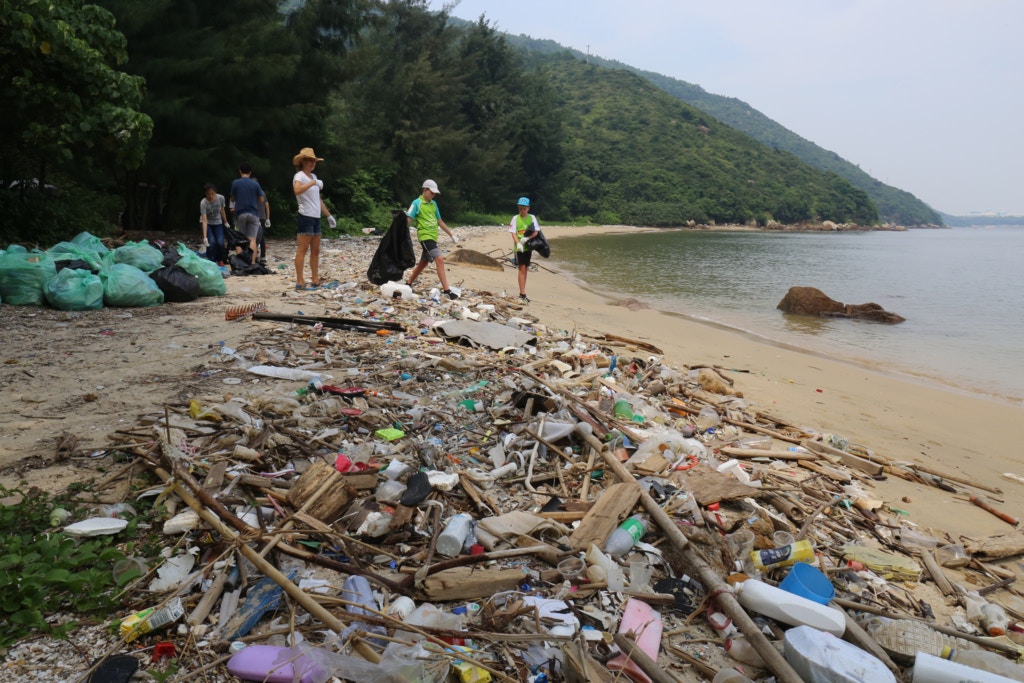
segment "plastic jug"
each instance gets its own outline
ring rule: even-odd
[[[786,631],[784,638],[784,657],[804,681],[826,681],[830,683],[896,683],[896,678],[883,662],[865,651],[839,638],[807,626],[799,626]]]
[[[749,579],[737,585],[738,600],[745,608],[793,626],[806,625],[837,636],[842,636],[846,627],[845,614],[841,611],[797,595],[755,579]]]

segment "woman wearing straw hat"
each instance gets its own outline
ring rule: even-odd
[[[293,189],[298,205],[297,228],[297,250],[294,263],[296,271],[296,290],[311,290],[319,288],[319,264],[321,233],[321,216],[326,216],[330,227],[335,228],[337,223],[324,204],[320,196],[324,181],[317,178],[314,172],[316,163],[324,160],[316,156],[312,148],[305,147],[292,159],[296,172],[293,178]],[[309,254],[311,277],[311,282],[307,285],[304,281],[304,264],[307,250]]]

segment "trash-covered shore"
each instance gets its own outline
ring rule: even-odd
[[[919,658],[933,668],[944,652],[990,649],[1008,663],[1020,653],[1013,623],[1024,609],[1013,586],[1023,545],[994,488],[929,468],[892,462],[863,444],[788,423],[743,395],[741,376],[725,367],[667,364],[660,349],[642,340],[543,325],[522,305],[499,293],[462,288],[460,300],[443,300],[428,288],[405,294],[367,284],[361,272],[373,239],[342,245],[351,258],[327,271],[331,278],[319,291],[225,306],[220,315],[249,330],[242,341],[209,350],[198,390],[141,417],[106,445],[121,458],[78,499],[95,501],[94,516],[66,521],[83,534],[120,532],[103,512],[148,496],[159,501],[164,553],[137,557],[122,613],[69,638],[72,647],[32,638],[10,648],[0,674],[3,680],[85,679],[92,663],[136,661],[140,672],[169,672],[172,680],[281,680],[570,680],[709,680],[731,667],[753,680],[846,680],[857,667],[879,677],[905,677]],[[873,493],[876,481],[894,477],[964,495],[1006,517],[1007,535],[968,544],[916,526],[898,505]]]

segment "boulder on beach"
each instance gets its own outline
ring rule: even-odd
[[[829,297],[817,288],[796,286],[790,288],[776,308],[786,313],[824,317],[833,317],[870,320],[875,322],[892,323],[903,322],[906,318],[885,310],[878,304],[872,302],[861,304],[844,304]]]

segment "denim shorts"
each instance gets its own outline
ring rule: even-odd
[[[299,214],[297,216],[297,234],[302,235],[311,235],[316,236],[321,235],[321,222],[319,217],[310,217]]]
[[[437,258],[442,257],[442,253],[435,240],[425,240],[420,242],[422,249],[422,254],[420,258],[420,262],[432,262]]]

